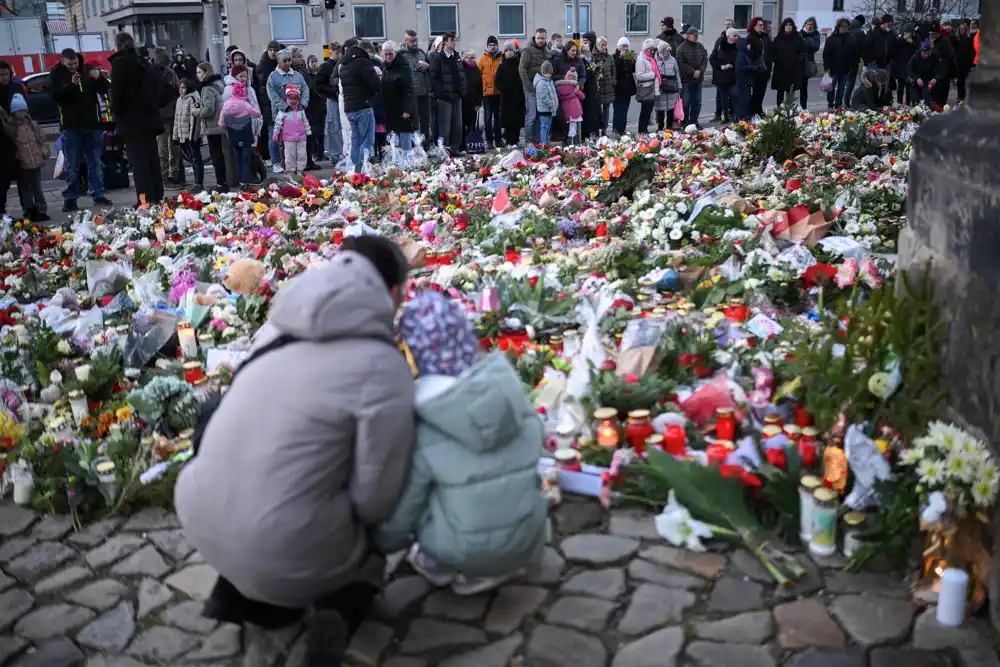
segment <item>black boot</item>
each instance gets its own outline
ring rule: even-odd
[[[379,591],[375,585],[367,583],[354,583],[318,601],[306,619],[307,652],[303,667],[340,667],[352,638],[366,617]]]

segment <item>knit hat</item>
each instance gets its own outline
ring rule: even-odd
[[[893,17],[890,15],[886,14],[881,17],[880,24],[892,24],[894,21]]]
[[[266,49],[268,50],[272,49],[279,50],[283,47],[280,42],[276,40],[272,40],[268,42]]]
[[[473,327],[460,307],[437,292],[424,292],[410,300],[404,307],[398,323],[398,332],[408,347],[416,368],[421,376],[434,375],[457,377],[473,365],[477,355],[478,341]]]
[[[291,60],[292,54],[290,50],[286,49],[282,49],[277,52],[276,57],[277,61],[287,60]]]
[[[245,83],[241,81],[237,80],[232,85],[232,94],[234,98],[239,99],[247,99],[247,87]]]
[[[509,50],[517,51],[517,48],[512,40],[506,40],[503,45],[503,51],[505,52]]]
[[[684,34],[689,36],[692,35],[696,36],[700,34],[700,31],[696,28],[692,26],[693,27],[689,27],[685,30]]]
[[[358,46],[360,42],[357,38],[352,37],[344,41],[343,47],[346,52],[347,48]]]
[[[497,37],[491,35],[487,37],[486,43],[487,47],[491,45],[499,45]]]
[[[630,41],[629,39],[625,37],[621,37],[617,42],[616,46],[618,47],[625,46],[630,46]]]
[[[647,38],[642,43],[642,50],[645,51],[651,48],[656,48],[656,43],[653,39]]]
[[[28,111],[28,106],[24,97],[20,94],[14,94],[11,99],[10,104],[10,113],[15,113],[19,111]]]
[[[663,19],[662,23],[664,23],[667,27],[668,28],[673,28],[674,26],[674,18],[668,16]]]
[[[933,49],[933,43],[929,40],[923,40],[920,43],[919,51],[924,52],[931,52]]]
[[[575,68],[571,67],[565,72],[565,79],[570,80],[576,81],[578,78],[578,74]]]
[[[294,84],[287,84],[285,87],[285,99],[287,100],[292,98],[297,99],[301,99],[301,92],[298,86]]]

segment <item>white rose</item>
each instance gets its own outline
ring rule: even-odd
[[[57,351],[65,356],[71,354],[71,348],[69,342],[65,340],[60,340],[57,346]]]
[[[683,202],[678,202],[675,207],[675,210],[679,213],[683,215],[687,214],[688,210],[687,205]]]
[[[679,240],[683,238],[683,234],[682,230],[674,228],[670,233],[669,236],[671,240]]]

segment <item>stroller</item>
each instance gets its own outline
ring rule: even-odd
[[[123,140],[117,136],[114,131],[104,131],[104,149],[101,156],[104,178],[105,190],[126,189],[130,188],[129,165],[125,152]]]

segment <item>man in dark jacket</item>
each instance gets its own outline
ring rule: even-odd
[[[132,36],[125,32],[119,32],[114,35],[117,52],[108,59],[111,64],[111,103],[117,126],[117,132],[124,140],[129,161],[133,171],[137,199],[141,203],[143,195],[147,204],[160,203],[164,195],[163,181],[158,158],[157,137],[165,131],[160,114],[158,100],[148,99],[150,90],[157,87],[153,82],[159,73],[139,56]]]
[[[671,45],[671,54],[676,54],[678,49],[684,41],[684,37],[675,29],[675,22],[673,17],[667,16],[660,23],[661,32],[658,36],[659,39]]]
[[[173,60],[171,64],[171,68],[177,76],[179,80],[192,79],[196,77],[195,69],[197,65],[196,61],[192,67],[193,58],[186,56],[183,49],[179,47],[173,51]]]
[[[438,124],[438,141],[443,140],[445,145],[449,147],[453,154],[459,154],[462,141],[462,99],[465,94],[466,85],[464,69],[459,61],[459,56],[455,49],[455,35],[447,32],[443,37],[443,49],[431,57],[430,78],[436,105]]]
[[[859,58],[859,52],[856,44],[850,32],[850,24],[846,18],[842,18],[837,21],[835,32],[828,37],[823,50],[823,58],[824,68],[831,76],[833,80],[833,87],[828,93],[828,108],[831,110],[849,105],[849,87],[853,85],[857,72],[857,65]]]
[[[944,35],[940,24],[932,23],[929,28],[930,34],[929,38],[932,44],[934,52],[941,61],[944,71],[944,76],[939,78],[934,93],[936,103],[942,106],[946,104],[949,94],[951,81],[957,77],[957,64],[953,42],[948,36]]]
[[[627,38],[623,37],[618,40],[614,54],[616,78],[614,92],[613,129],[618,136],[625,134],[627,122],[628,111],[633,97],[636,93],[636,85],[634,77],[636,64],[635,59],[635,54],[631,49],[630,43]]]
[[[862,15],[858,15],[849,23],[849,33],[855,45],[857,60],[862,61],[865,59],[865,50],[867,46],[867,36],[864,29],[864,25],[867,19]],[[853,68],[849,73],[847,87],[844,102],[846,107],[850,107],[857,79],[860,64],[856,62]]]
[[[911,91],[908,81],[909,64],[911,59],[918,52],[920,41],[916,31],[916,25],[911,23],[903,26],[902,35],[898,42],[898,46],[896,50],[891,68],[891,78],[897,92],[897,103],[911,105],[916,101],[911,98]]]
[[[178,76],[171,66],[168,54],[165,49],[158,47],[153,50],[153,67],[157,69],[176,93],[159,110],[165,130],[157,139],[160,171],[165,181],[179,185],[184,183],[184,174],[181,163],[179,143],[173,140],[172,134],[179,81]]]
[[[678,48],[675,56],[680,73],[682,85],[682,93],[685,121],[689,123],[699,124],[699,120],[702,102],[702,86],[704,82],[704,75],[708,67],[709,56],[704,46],[698,42],[699,32],[697,28],[691,27],[685,31],[685,40]]]
[[[356,169],[360,169],[366,154],[374,158],[375,132],[375,117],[374,108],[381,90],[381,71],[376,65],[372,57],[374,50],[373,44],[367,40],[362,40],[358,45],[348,47],[339,67],[341,95],[344,111],[350,124],[351,138],[350,158]]]
[[[14,75],[13,69],[8,62],[0,59],[0,107],[9,112],[11,100],[14,94],[20,94],[27,99],[27,92],[22,80]]]
[[[524,90],[525,108],[525,117],[524,124],[526,145],[538,140],[538,128],[534,87],[534,76],[540,72],[542,63],[550,57],[547,46],[547,32],[544,28],[540,28],[535,31],[533,41],[524,47],[520,55],[519,66],[519,72]]]
[[[331,56],[321,64],[316,75],[316,92],[325,100],[326,108],[326,148],[328,156],[334,167],[344,154],[343,138],[341,124],[339,94],[340,96],[339,66],[341,58],[341,45],[333,41],[330,45]]]
[[[412,30],[406,30],[403,46],[397,56],[402,58],[411,67],[413,93],[416,98],[420,131],[424,136],[425,141],[429,140],[431,115],[430,102],[430,92],[431,88],[429,76],[430,64],[428,54],[419,47],[417,33]]]
[[[864,50],[864,61],[867,68],[887,70],[891,76],[891,69],[896,50],[899,48],[899,39],[892,28],[893,18],[887,14],[882,16],[880,23],[867,36],[867,44]]]
[[[717,41],[710,58],[713,74],[713,84],[720,102],[722,115],[718,119],[729,124],[736,116],[736,73],[735,68],[737,56],[737,43],[739,39],[739,34],[737,30],[729,27],[724,34],[725,39]]]
[[[476,53],[471,50],[467,50],[462,53],[462,65],[465,84],[463,99],[462,116],[463,123],[461,145],[460,150],[464,152],[467,148],[465,139],[478,121],[478,113],[483,104],[484,93],[482,71],[478,68]]]
[[[61,146],[64,154],[67,186],[62,194],[64,202],[63,212],[77,211],[77,205],[80,163],[86,163],[91,196],[95,204],[110,205],[110,201],[105,197],[101,157],[104,147],[101,115],[98,97],[108,97],[110,87],[109,82],[98,68],[86,67],[80,54],[72,49],[64,49],[61,54],[61,60],[50,72],[47,84],[49,94],[59,107],[60,123],[62,133]]]
[[[911,58],[908,69],[908,82],[911,87],[911,98],[916,102],[931,105],[938,103],[938,87],[947,75],[947,67],[934,50],[932,43],[928,40],[924,40],[920,44],[918,53]]]
[[[257,65],[256,74],[258,85],[258,101],[264,122],[262,130],[263,140],[267,142],[268,155],[272,165],[281,165],[279,144],[272,138],[274,121],[270,100],[266,92],[269,75],[277,68],[277,53],[284,48],[282,44],[276,40],[271,40],[268,44]]]

